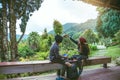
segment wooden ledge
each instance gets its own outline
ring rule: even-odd
[[[43,72],[51,70],[55,70],[60,69],[63,67],[61,64],[57,63],[53,63],[48,60],[43,60],[45,61],[35,61],[21,62],[0,62],[0,74],[8,74],[19,73],[32,72],[30,73],[35,72]],[[87,59],[87,64],[83,65],[85,66],[92,65],[100,64],[104,64],[104,67],[107,68],[107,63],[110,63],[111,62],[111,58],[109,57],[95,57]]]

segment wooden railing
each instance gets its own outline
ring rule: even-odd
[[[0,74],[10,74],[17,73],[21,73],[32,72],[30,73],[37,72],[43,72],[51,70],[55,70],[63,68],[62,67],[62,65],[57,63],[52,63],[48,60],[44,60],[46,61],[35,61],[21,62],[0,62]],[[107,63],[110,63],[111,62],[111,58],[109,57],[95,57],[87,59],[87,64],[84,64],[84,66],[92,65],[103,64],[103,67],[106,68],[107,68]]]

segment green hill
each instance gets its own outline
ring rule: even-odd
[[[29,35],[25,34],[24,35],[22,38],[22,40],[24,40],[28,38],[28,36]],[[16,34],[16,39],[18,40],[19,39],[21,35],[20,34]],[[10,34],[8,34],[8,40],[10,40]]]
[[[97,20],[95,19],[91,19],[83,23],[78,24],[80,23],[67,23],[63,25],[63,35],[65,33],[69,34],[73,34],[78,32],[82,32],[86,30],[87,29],[93,29],[91,30],[95,31],[96,23]],[[54,34],[54,33],[53,29],[52,31],[48,32],[50,34]]]

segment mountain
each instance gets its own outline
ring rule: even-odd
[[[63,33],[68,33],[66,34],[73,33],[82,32],[86,30],[87,29],[92,29],[93,31],[97,31],[95,30],[96,24],[97,19],[91,19],[89,20],[85,21],[87,22],[82,23],[78,24],[80,23],[67,23],[63,25]],[[54,34],[54,33],[53,29],[52,31],[48,32],[50,34]]]
[[[23,35],[22,40],[26,40],[28,37],[28,35],[24,34],[24,37]],[[19,39],[21,35],[20,34],[16,34],[16,39],[18,40]],[[8,40],[10,40],[10,34],[8,34]]]
[[[63,32],[67,31],[68,30],[78,24],[76,23],[67,23],[63,25]],[[47,33],[51,34],[54,34],[54,31],[52,30]]]
[[[24,34],[23,38],[22,39],[22,40],[26,40],[28,37],[28,35]],[[17,34],[16,37],[18,39],[19,39],[21,35]]]

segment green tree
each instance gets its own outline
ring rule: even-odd
[[[24,58],[34,55],[36,53],[28,46],[26,41],[22,41],[24,42],[20,42],[20,44],[18,46],[18,52],[20,57],[24,57]]]
[[[79,32],[77,33],[76,33],[72,36],[74,39],[78,39],[82,33],[83,32]]]
[[[48,39],[42,39],[40,42],[40,51],[45,52],[49,50]]]
[[[100,8],[102,7],[98,8],[97,10],[99,13],[97,24],[97,27],[96,28],[99,33],[100,34],[104,36],[105,37],[113,37],[116,32],[118,32],[119,29],[120,31],[120,11],[115,10],[106,8]]]
[[[115,35],[115,37],[118,43],[119,42],[120,44],[120,29]]]
[[[41,35],[40,46],[41,51],[44,51],[45,52],[49,50],[49,48],[52,44],[52,40],[53,36],[49,34],[48,36],[47,29],[45,27],[43,34]]]
[[[27,23],[30,17],[34,11],[39,9],[43,0],[0,0],[0,4],[2,4],[2,12],[1,10],[2,14],[1,12],[2,16],[2,20],[1,20],[2,22],[1,27],[2,33],[1,31],[2,36],[1,36],[3,40],[0,40],[4,43],[0,45],[2,46],[2,47],[0,47],[2,51],[2,48],[3,46],[4,48],[4,49],[1,54],[2,55],[6,54],[6,52],[8,56],[9,52],[8,54],[9,51],[11,55],[11,59],[12,61],[16,59],[18,55],[18,51],[17,53],[18,49],[17,46],[20,41],[22,38],[25,32]],[[22,33],[22,34],[19,40],[17,42],[16,37],[16,22],[17,20],[21,20],[20,28]],[[7,36],[9,30],[10,37],[9,44],[10,42],[9,46],[8,43],[7,40],[8,42]],[[10,48],[8,51],[8,47],[10,46]],[[9,23],[8,25],[6,24]],[[2,57],[1,58],[2,60]]]
[[[62,42],[62,46],[63,48],[61,49],[66,50],[70,50],[77,49],[76,43],[75,45],[72,41],[71,41],[69,37],[64,37]]]
[[[36,32],[31,32],[28,37],[28,42],[30,49],[34,50],[35,51],[39,50],[40,48],[39,44],[40,38],[39,34]]]
[[[42,35],[42,39],[47,39],[48,35],[47,30],[45,27],[44,32]]]
[[[55,34],[60,34],[58,35],[62,34],[63,30],[63,26],[62,25],[59,21],[55,20],[54,19],[53,27]]]
[[[48,38],[48,46],[51,46],[52,44],[52,37],[50,35]]]
[[[94,43],[98,42],[98,38],[96,34],[90,29],[88,29],[84,31],[83,34],[80,35],[87,39],[88,43]]]

